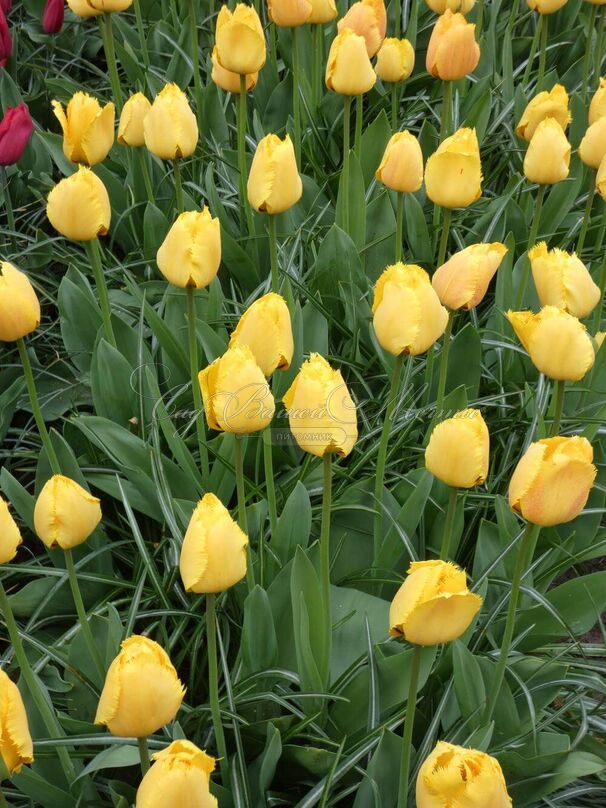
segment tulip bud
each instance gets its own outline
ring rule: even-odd
[[[371,90],[376,81],[376,74],[369,59],[364,39],[349,28],[345,28],[336,36],[331,45],[328,56],[325,75],[325,83],[329,90],[345,95],[360,95]]]
[[[47,203],[47,215],[51,224],[61,235],[76,241],[88,241],[108,233],[111,217],[111,208],[108,193],[102,181],[88,168],[80,166],[77,172],[62,180],[50,191]]]
[[[191,517],[182,545],[180,559],[180,574],[186,591],[200,594],[219,593],[238,583],[246,575],[248,538],[218,498],[213,493],[207,493],[198,503]]]
[[[553,379],[565,381],[577,381],[583,378],[594,362],[594,350],[593,345],[584,325],[575,317],[560,309],[553,306],[545,306],[537,315],[529,311],[507,312],[507,316],[516,334],[535,366],[540,372]]]
[[[534,10],[543,15],[548,15],[557,11],[566,4],[567,0],[527,0],[527,3],[530,9]]]
[[[101,520],[100,500],[93,496],[72,479],[56,473],[45,484],[36,501],[34,511],[34,525],[37,535],[50,550],[58,546],[65,550],[71,549],[85,542],[96,528]]]
[[[211,77],[214,83],[222,89],[233,94],[240,94],[240,75],[230,71],[221,66],[218,60],[216,45],[213,49],[211,58],[212,66],[212,70]],[[258,71],[251,74],[246,74],[246,90],[250,91],[254,89],[258,80]]]
[[[303,25],[308,22],[312,12],[312,6],[310,0],[267,0],[268,14],[269,18],[276,26],[283,27],[297,27]]]
[[[31,764],[34,760],[32,739],[30,734],[27,715],[20,691],[17,686],[8,676],[4,670],[0,669],[0,701],[2,708],[0,715],[0,755],[9,774],[19,773],[24,764]]]
[[[489,434],[487,426],[479,410],[470,408],[459,412],[435,426],[425,451],[425,463],[427,470],[444,483],[455,488],[470,488],[484,483],[488,474],[489,458]]]
[[[0,497],[0,564],[4,564],[9,562],[16,556],[18,546],[22,543],[22,539],[20,531],[9,510],[8,504]]]
[[[420,768],[416,783],[416,808],[451,808],[453,794],[457,794],[457,801],[466,808],[511,808],[512,803],[499,762],[494,758],[484,752],[453,745],[440,740],[432,752],[425,760]]]
[[[121,643],[121,649],[109,667],[95,717],[95,724],[105,725],[113,735],[139,738],[148,736],[174,720],[180,708],[185,690],[168,655],[159,644],[143,636],[133,635]]]
[[[87,3],[93,8],[104,13],[120,12],[129,8],[132,4],[133,0],[87,0]]]
[[[335,0],[311,0],[312,10],[311,15],[308,20],[308,23],[313,24],[323,24],[332,21],[337,15],[337,10]]]
[[[215,38],[217,60],[222,67],[231,72],[242,75],[254,74],[262,68],[266,60],[266,44],[262,25],[255,8],[239,2],[232,13],[224,4],[217,17]]]
[[[390,138],[382,158],[381,163],[375,174],[377,180],[389,188],[400,193],[415,192],[421,187],[423,180],[423,157],[420,145],[416,137],[407,130],[401,132],[397,132]]]
[[[290,429],[298,444],[303,450],[319,457],[334,453],[345,458],[352,450],[358,436],[356,407],[339,370],[334,370],[324,358],[316,353],[312,353],[309,359],[304,362],[283,400],[288,413]]]
[[[156,96],[143,122],[145,144],[150,152],[163,159],[172,160],[191,156],[195,151],[199,135],[196,117],[191,109],[185,93],[175,84],[167,84]]]
[[[275,409],[275,402],[262,370],[257,364],[253,353],[247,345],[239,345],[230,349],[198,374],[206,417],[209,427],[216,430],[239,434],[244,434],[262,430],[271,423]]]
[[[257,363],[267,378],[277,369],[286,370],[290,367],[294,350],[294,345],[290,313],[284,297],[275,293],[268,293],[254,302],[242,315],[230,339],[229,348],[246,345],[251,350]]]
[[[65,5],[64,0],[46,0],[45,8],[43,14],[42,25],[43,29],[46,34],[55,34],[59,32],[63,26]]]
[[[157,253],[157,264],[162,274],[170,283],[181,288],[203,288],[209,285],[216,276],[221,262],[221,240],[220,223],[218,218],[213,218],[206,206],[202,211],[188,211],[180,214],[170,229]]]
[[[567,437],[557,436],[532,443],[519,461],[512,475],[509,487],[509,503],[511,508],[529,522],[545,527],[566,523],[576,518],[585,507],[598,470],[593,464],[593,448],[585,437],[577,436]]]
[[[97,100],[84,92],[76,92],[70,101],[65,112],[61,103],[57,101],[52,102],[53,111],[61,126],[63,133],[63,151],[66,157],[73,162],[84,163],[92,166],[104,160],[112,147],[114,140],[115,106],[110,102],[102,108]]]
[[[568,176],[571,151],[571,147],[558,121],[548,117],[543,120],[538,124],[528,147],[523,164],[524,173],[528,180],[542,185],[553,184],[563,180]]]
[[[452,310],[463,308],[468,311],[478,305],[483,299],[490,283],[508,250],[502,242],[473,244],[454,254],[447,262],[437,269],[432,278],[432,284],[443,305]]]
[[[564,86],[557,83],[550,91],[544,91],[539,93],[528,103],[516,128],[516,134],[527,141],[531,140],[539,123],[547,118],[552,118],[558,123],[564,132],[572,119],[569,108],[569,101],[568,94]]]
[[[12,54],[12,39],[6,18],[3,12],[0,11],[0,67],[6,66]]]
[[[411,562],[406,578],[391,603],[389,615],[389,635],[401,637],[413,644],[424,646],[436,645],[457,639],[467,630],[482,604],[482,598],[468,590],[465,571],[452,563],[438,560]]]
[[[14,165],[21,157],[33,132],[33,123],[27,105],[21,101],[15,108],[7,107],[4,116],[0,122],[0,166]]]
[[[136,797],[136,808],[164,808],[181,806],[189,808],[218,808],[218,802],[209,792],[209,778],[215,767],[215,760],[190,742],[186,740],[177,740],[161,751],[152,756],[153,764],[140,783]]]
[[[364,38],[368,56],[372,58],[379,50],[385,37],[386,29],[386,12],[384,0],[359,0],[352,4],[342,19],[338,21],[337,28],[339,33],[347,29]]]
[[[372,310],[374,330],[380,345],[387,351],[397,356],[403,353],[417,355],[426,351],[444,333],[448,320],[448,313],[441,303],[431,284],[428,274],[418,265],[406,265],[400,262],[386,268],[375,284]]]
[[[135,147],[141,147],[145,145],[144,126],[144,119],[150,110],[152,105],[143,93],[139,92],[129,97],[125,104],[120,117],[117,140],[119,144]]]
[[[11,10],[12,6],[12,0],[0,0],[0,10],[2,10],[6,15]]]
[[[413,46],[407,39],[385,38],[377,55],[377,61],[375,67],[375,71],[379,77],[385,82],[400,82],[406,80],[411,74],[413,70],[415,62],[415,55]]]
[[[82,18],[88,18],[101,15],[103,11],[96,8],[89,4],[87,0],[67,0],[67,4],[73,13]]]
[[[443,141],[435,152],[428,158],[425,169],[425,183],[427,196],[436,204],[448,208],[465,208],[481,197],[482,169],[478,142],[474,129],[462,128]]]
[[[598,169],[606,153],[606,117],[602,117],[588,127],[583,138],[580,143],[578,153],[583,163],[591,168]]]
[[[287,133],[283,141],[276,135],[270,133],[259,141],[251,166],[247,186],[248,201],[255,210],[273,215],[286,211],[299,201],[302,195],[302,182],[298,171],[293,144]]]
[[[40,305],[36,294],[27,276],[11,264],[7,262],[0,262],[0,341],[13,342],[34,331],[40,323]]]
[[[606,78],[600,78],[599,87],[594,94],[590,103],[588,121],[590,125],[596,122],[599,118],[606,116]]]
[[[427,70],[432,76],[447,81],[460,79],[464,77],[475,69],[480,59],[480,48],[475,39],[475,25],[467,22],[463,15],[446,9],[436,22],[429,41],[426,59]]]
[[[426,0],[428,7],[436,13],[440,14],[444,14],[447,9],[453,12],[459,12],[462,14],[467,14],[472,9],[475,4],[475,0]]]
[[[596,178],[595,183],[596,190],[602,198],[602,199],[606,201],[606,158],[604,158],[601,163],[596,174]]]
[[[594,282],[587,268],[575,253],[570,253],[556,248],[550,251],[544,241],[533,247],[528,254],[531,265],[533,277],[539,299],[542,306],[554,306],[564,309],[577,318],[586,317],[597,305],[601,297],[600,289]]]

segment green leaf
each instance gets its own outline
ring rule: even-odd
[[[276,531],[271,541],[271,548],[283,566],[292,557],[296,547],[301,546],[304,550],[308,545],[311,528],[312,515],[308,491],[299,480],[288,498],[279,517]]]
[[[336,210],[336,224],[341,230],[345,230],[344,223],[345,207],[347,204],[349,215],[349,227],[347,231],[350,235],[357,249],[360,250],[364,247],[366,239],[366,216],[365,183],[359,160],[352,150],[350,156],[347,193],[345,187],[345,172],[341,171]]]
[[[257,584],[249,594],[244,603],[244,611],[241,644],[242,657],[248,673],[254,673],[270,668],[277,661],[277,641],[271,608],[266,591]]]
[[[471,728],[481,725],[482,710],[486,701],[486,695],[484,683],[479,664],[474,656],[464,645],[461,641],[457,640],[453,645],[454,686],[457,700],[463,719],[469,719]]]

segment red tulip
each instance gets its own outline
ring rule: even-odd
[[[62,27],[64,18],[64,0],[46,0],[42,23],[44,32],[48,34],[54,34],[60,31]]]
[[[4,67],[10,58],[12,51],[12,41],[4,11],[0,10],[0,67]]]
[[[8,107],[0,123],[0,165],[4,166],[14,164],[20,159],[33,131],[33,122],[26,104],[22,102],[16,107]]]
[[[12,4],[12,0],[0,0],[0,9],[6,14],[11,10]]]

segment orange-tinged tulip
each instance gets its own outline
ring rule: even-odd
[[[102,107],[96,99],[84,92],[76,92],[70,100],[65,111],[60,101],[52,101],[53,111],[61,126],[63,133],[63,150],[66,157],[73,162],[93,165],[103,161],[107,156],[114,142],[115,108],[111,102]]]
[[[534,281],[541,306],[554,306],[564,309],[577,318],[584,318],[593,310],[600,300],[601,296],[600,290],[593,280],[587,268],[575,253],[570,253],[556,248],[550,251],[544,241],[533,247],[528,253]]]
[[[564,132],[572,120],[569,108],[569,99],[568,94],[564,86],[557,83],[550,91],[544,91],[539,93],[528,103],[516,128],[516,134],[527,141],[531,140],[539,123],[546,118],[553,118],[561,127]]]
[[[60,547],[65,550],[70,549],[84,542],[91,535],[98,525],[102,517],[99,499],[93,496],[72,479],[56,473],[46,483],[36,501],[34,511],[34,525],[37,535],[49,549]]]
[[[215,760],[192,743],[186,740],[177,740],[161,751],[152,756],[153,764],[140,783],[136,797],[136,808],[202,808],[218,808],[217,799],[209,792],[209,779],[215,767]]]
[[[526,178],[532,182],[542,185],[554,184],[568,177],[571,151],[571,147],[560,125],[556,119],[549,117],[541,121],[536,128],[525,155],[523,167]]]
[[[34,289],[27,276],[11,264],[7,262],[0,262],[0,341],[13,342],[34,331],[40,323],[40,305]]]
[[[427,195],[435,204],[448,208],[467,207],[481,197],[482,169],[478,142],[475,129],[462,128],[443,141],[435,152],[428,158],[425,169],[425,183]]]
[[[191,109],[186,94],[175,84],[167,84],[156,96],[149,111],[143,121],[145,144],[150,152],[163,159],[170,160],[189,157],[194,153],[198,141],[199,133],[196,117]]]
[[[236,94],[240,94],[240,74],[235,73],[226,69],[219,64],[216,45],[213,49],[211,58],[212,66],[211,80],[222,89],[228,92]],[[255,87],[258,80],[258,71],[251,74],[246,74],[246,91],[252,91]]]
[[[312,12],[312,5],[310,0],[267,0],[267,4],[269,19],[276,25],[280,27],[297,27],[303,25],[308,22]]]
[[[355,33],[348,27],[338,33],[331,45],[327,61],[325,80],[328,89],[344,95],[360,95],[369,91],[374,86],[377,77],[367,53],[365,42],[363,37]]]
[[[470,488],[484,483],[488,474],[489,458],[489,434],[487,426],[479,410],[470,408],[458,412],[452,417],[438,423],[434,428],[425,451],[425,466],[432,474],[447,485],[457,488]]]
[[[423,180],[423,156],[419,142],[408,130],[401,132],[396,132],[390,139],[387,145],[379,167],[376,172],[376,179],[387,187],[398,192],[415,192],[421,187]]]
[[[0,496],[0,564],[4,564],[9,562],[16,556],[18,546],[22,543],[22,539],[20,531],[9,510],[8,504]]]
[[[473,71],[476,67],[480,58],[480,48],[475,39],[475,25],[468,22],[462,14],[453,12],[448,9],[438,19],[432,32],[427,51],[426,62],[427,71],[435,77],[447,81],[460,79]]]
[[[219,218],[213,218],[206,206],[202,211],[187,211],[179,215],[169,231],[157,253],[157,261],[158,267],[165,278],[174,285],[183,288],[191,287],[203,288],[209,285],[216,276],[221,262],[221,234]]]
[[[117,139],[119,144],[135,147],[141,147],[145,145],[144,128],[144,120],[151,108],[151,103],[144,94],[139,92],[131,96],[126,102],[122,110],[119,123],[118,135]]]
[[[337,10],[335,0],[311,0],[312,12],[308,22],[312,24],[323,24],[332,21],[337,15]]]
[[[29,729],[28,720],[21,694],[17,686],[8,676],[4,670],[0,669],[0,756],[9,774],[19,773],[23,765],[32,763],[34,759],[33,752],[33,744]]]
[[[80,165],[77,172],[59,182],[50,192],[47,203],[47,215],[51,224],[61,235],[76,241],[87,241],[108,233],[111,217],[111,207],[109,197],[104,184],[89,168]]]
[[[345,15],[337,24],[337,28],[340,34],[344,29],[349,29],[364,38],[368,55],[371,59],[378,52],[385,37],[386,29],[386,12],[384,0],[360,0],[354,2]]]
[[[436,13],[443,14],[448,10],[452,12],[459,12],[466,15],[475,5],[475,0],[426,0],[428,7]]]
[[[443,305],[452,310],[463,308],[468,311],[478,305],[484,297],[491,281],[508,251],[504,244],[496,242],[473,244],[456,253],[433,274],[432,283]]]
[[[258,72],[266,62],[266,44],[262,24],[254,7],[242,3],[238,3],[232,13],[224,4],[217,17],[216,30],[216,56],[219,64],[228,71],[242,75],[249,75]]]
[[[606,153],[606,117],[601,117],[588,127],[583,138],[580,143],[578,152],[581,159],[589,168],[598,169]]]
[[[406,39],[386,38],[383,42],[378,52],[375,68],[377,75],[385,82],[400,82],[406,80],[411,74],[414,68],[415,60],[415,53],[412,44]]]
[[[539,14],[548,15],[556,12],[566,4],[567,0],[527,0],[527,3],[530,9],[537,11]]]
[[[277,369],[287,370],[290,366],[294,350],[294,344],[290,313],[285,300],[280,294],[268,293],[254,302],[242,315],[230,339],[229,347],[233,348],[242,345],[248,346],[252,352],[257,363],[267,378]]]
[[[276,134],[269,134],[259,141],[253,158],[247,184],[247,194],[250,205],[258,211],[270,214],[276,214],[286,211],[299,201],[303,193],[302,181],[298,171],[294,148],[288,133],[282,141]]]
[[[593,124],[600,118],[606,116],[606,78],[600,77],[599,87],[594,94],[590,103],[588,121],[589,125]]]

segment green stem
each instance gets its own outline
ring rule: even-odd
[[[443,85],[443,100],[441,112],[440,142],[449,136],[452,120],[452,102],[453,82],[449,81],[444,81]]]
[[[277,35],[276,26],[273,24],[269,26],[270,30],[270,62],[273,68],[275,76],[278,74],[277,49]]]
[[[106,282],[101,260],[99,240],[96,238],[86,242],[86,248],[95,279],[96,287],[102,316],[105,338],[116,349],[116,341],[111,320],[111,310]]]
[[[436,265],[437,269],[445,262],[452,216],[452,209],[448,208],[444,208],[444,215],[441,235]]]
[[[535,204],[529,237],[527,245],[527,252],[536,242],[545,192],[547,186],[543,185],[539,185]],[[531,270],[531,264],[527,255],[514,310],[520,310],[522,305]]]
[[[215,739],[219,760],[223,788],[229,788],[229,766],[224,732],[221,717],[218,682],[217,648],[216,627],[215,594],[206,594],[206,620],[208,655],[208,667],[209,699]]]
[[[522,83],[522,87],[526,88],[532,72],[533,65],[537,50],[542,29],[541,14],[538,20],[537,20],[526,67],[523,76]]]
[[[583,63],[583,75],[581,89],[581,99],[584,105],[586,101],[587,90],[591,60],[593,39],[593,31],[594,31],[598,6],[593,3],[590,7],[590,13],[584,58]]]
[[[343,146],[342,177],[343,199],[343,224],[345,232],[349,234],[349,168],[350,146],[350,116],[352,97],[345,95],[344,100],[343,131]]]
[[[246,133],[247,125],[247,102],[246,79],[246,75],[240,75],[240,91],[238,96],[237,117],[237,144],[239,176],[239,188],[241,215],[240,219],[241,227],[241,233],[244,233],[246,219],[247,197]]]
[[[404,193],[397,193],[396,216],[395,254],[395,261],[398,262],[402,260],[403,236],[403,222],[404,200]]]
[[[75,568],[71,549],[65,549],[64,554],[69,583],[82,633],[90,655],[99,675],[101,685],[105,678],[106,671],[100,655],[99,650],[94,638],[83,601],[79,585]]]
[[[179,158],[173,159],[173,170],[175,190],[175,196],[177,211],[180,215],[184,210],[184,199],[182,178]]]
[[[8,597],[2,582],[0,580],[0,611],[6,624],[9,637],[19,667],[19,671],[24,680],[33,701],[42,719],[50,737],[63,738],[65,734],[58,721],[54,711],[47,701],[38,679],[32,669],[24,648]],[[67,781],[71,785],[77,776],[71,760],[69,748],[59,744],[55,749]]]
[[[509,602],[506,621],[499,658],[492,680],[492,690],[486,706],[482,722],[482,726],[487,726],[490,722],[502,685],[507,665],[507,659],[513,636],[523,573],[532,559],[532,552],[541,527],[528,522],[519,542],[513,577],[508,595]]]
[[[519,0],[513,0],[511,11],[508,21],[507,28],[508,32],[511,32],[517,19],[519,8]]]
[[[244,480],[242,444],[242,436],[235,434],[235,465],[238,511],[238,522],[244,533],[248,536],[248,528],[246,508],[246,500]],[[247,562],[247,583],[250,592],[253,589],[255,584],[250,543],[247,546],[248,557]]]
[[[59,461],[51,441],[50,436],[43,418],[37,394],[33,372],[26,346],[22,337],[17,342],[19,353],[34,418],[53,474],[60,474],[61,472]]]
[[[588,195],[586,205],[584,211],[582,222],[577,241],[576,249],[576,253],[580,258],[591,217],[591,211],[595,194],[595,183],[592,181]]]
[[[440,420],[445,417],[442,411],[443,407],[446,386],[448,362],[452,332],[454,321],[454,312],[450,311],[447,324],[443,339],[443,346],[440,359],[440,364],[437,395],[436,398],[436,406],[435,417]]]
[[[602,5],[599,11],[600,16],[599,20],[596,40],[594,74],[594,84],[598,83],[601,73],[601,66],[603,58],[603,50],[602,52],[604,34],[606,19],[606,10],[603,5]]]
[[[395,358],[385,414],[377,457],[377,463],[375,472],[374,505],[375,512],[374,519],[373,567],[377,569],[383,536],[383,506],[384,480],[388,443],[399,393],[404,356],[403,352]]]
[[[411,750],[418,689],[418,683],[422,650],[420,646],[413,647],[409,687],[402,743],[402,748],[397,808],[407,808],[409,784]]]
[[[275,485],[273,466],[273,458],[272,435],[271,426],[268,426],[263,432],[264,469],[267,495],[270,536],[270,540],[273,540],[276,535],[277,529],[277,511]],[[262,537],[259,546],[259,573],[261,586],[264,586],[264,542]]]
[[[137,739],[139,752],[141,772],[143,777],[149,771],[150,767],[150,757],[148,743],[146,737],[141,737]]]
[[[268,228],[270,260],[271,276],[271,282],[272,292],[279,293],[280,281],[279,281],[278,258],[277,244],[276,221],[275,215],[269,214],[268,217]]]
[[[118,114],[121,112],[123,99],[116,58],[115,50],[113,26],[111,13],[105,13],[99,16],[99,22],[107,65],[108,69],[113,98]]]
[[[298,26],[291,29],[292,35],[293,96],[294,137],[294,145],[296,161],[299,170],[301,166],[301,119],[300,96],[300,76],[299,55],[298,32]]]
[[[189,357],[191,383],[195,412],[196,428],[202,475],[202,483],[205,491],[209,491],[209,483],[210,473],[209,458],[203,414],[203,405],[200,385],[198,379],[199,368],[198,353],[198,342],[196,324],[195,287],[189,285],[186,289]]]
[[[134,0],[133,6],[135,11],[136,25],[138,33],[141,51],[143,58],[144,66],[149,69],[150,61],[145,34],[145,29],[141,9],[141,0]]]
[[[559,434],[563,409],[565,392],[565,381],[561,380],[556,380],[552,383],[553,389],[552,394],[554,398],[554,411],[550,433],[551,438]]]
[[[315,112],[319,110],[322,90],[322,67],[324,59],[324,39],[323,28],[321,24],[314,24],[312,27],[312,46],[313,50],[312,71],[312,107]]]
[[[592,324],[592,334],[599,330],[600,326],[604,294],[606,286],[606,253],[602,256],[600,272],[598,279],[598,285],[600,289],[600,298],[593,313]],[[602,216],[603,218],[599,236],[596,246],[596,252],[600,256],[603,243],[606,236],[606,204],[604,204]]]
[[[192,61],[197,118],[199,127],[201,127],[202,121],[202,81],[201,81],[199,53],[200,47],[197,20],[197,0],[189,0],[189,9],[191,41]]]
[[[155,202],[154,192],[150,174],[147,156],[147,151],[145,147],[136,147],[136,152],[146,191],[147,199],[149,203],[154,204]]]
[[[440,559],[446,561],[449,556],[456,512],[458,489],[454,487],[450,487],[448,501],[441,546],[440,551]]]
[[[332,620],[330,586],[330,533],[332,486],[332,455],[328,453],[323,456],[323,488],[322,515],[320,539],[320,559],[323,606],[325,639],[326,659],[330,661],[332,638]],[[327,665],[327,675],[329,670],[329,665]],[[324,684],[328,686],[328,681]]]
[[[391,98],[391,116],[392,128],[394,132],[398,131],[398,122],[399,100],[399,82],[392,82],[390,90]]]
[[[549,15],[541,14],[541,32],[540,45],[539,64],[536,88],[537,93],[542,89],[545,74],[546,60],[546,53],[548,37],[549,19]]]
[[[9,228],[11,232],[11,240],[14,244],[14,237],[12,234],[16,233],[16,228],[14,214],[10,192],[8,175],[5,166],[0,166],[1,176],[4,194],[4,202],[7,218]]]
[[[482,33],[483,28],[484,8],[484,0],[479,0],[478,4],[478,8],[476,20],[476,28],[475,32],[477,41],[479,41]]]
[[[395,18],[394,37],[399,39],[401,37],[402,23],[402,0],[395,0]]]
[[[363,95],[358,95],[356,98],[356,108],[355,129],[354,148],[354,152],[358,158],[360,157],[361,145],[361,140],[363,124]]]
[[[406,33],[406,38],[410,41],[413,48],[415,48],[417,35],[418,21],[418,0],[411,0],[410,11]]]

